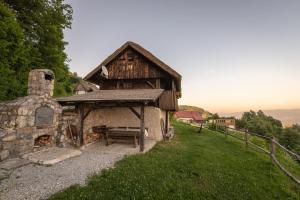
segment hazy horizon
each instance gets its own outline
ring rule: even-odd
[[[66,52],[71,60],[70,64],[70,70],[84,76],[124,43],[130,40],[138,43],[173,68],[182,75],[182,97],[178,103],[201,107],[212,112],[227,113],[239,112],[248,110],[293,109],[300,108],[300,1],[260,0],[246,1],[242,0],[182,1],[151,1],[136,0],[122,1],[118,0],[106,1],[92,0],[88,1],[68,0],[74,10],[72,30],[65,30],[65,40],[70,43],[66,48]]]

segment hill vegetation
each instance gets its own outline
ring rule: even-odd
[[[168,142],[160,142],[148,153],[128,157],[116,164],[114,168],[102,172],[91,177],[88,182],[87,186],[83,186],[75,185],[50,197],[51,200],[75,199],[155,199],[226,199],[238,200],[243,199],[247,200],[258,199],[268,200],[269,199],[300,199],[300,193],[299,188],[281,171],[270,162],[269,156],[245,147],[243,143],[233,138],[229,138],[225,139],[223,135],[210,130],[204,129],[201,134],[197,133],[197,129],[185,124],[174,122],[174,126],[176,130],[176,135],[174,139]]]
[[[194,106],[186,105],[179,105],[179,110],[182,111],[193,111],[198,112],[203,115],[208,117],[212,115],[212,113],[209,113],[211,112],[205,110],[202,108]]]
[[[63,0],[29,0],[25,1],[13,0],[4,0],[0,2],[0,90],[0,101],[13,99],[17,97],[26,95],[27,87],[27,79],[28,73],[31,69],[40,68],[45,68],[53,70],[55,74],[55,88],[54,95],[59,96],[66,95],[72,93],[72,81],[76,81],[70,72],[66,63],[67,57],[64,51],[66,43],[64,40],[63,29],[67,28],[71,28],[72,14],[72,9],[70,5],[63,3]]]
[[[261,110],[267,115],[272,116],[272,117],[281,121],[284,127],[290,127],[294,124],[300,124],[300,109],[277,109],[275,110]],[[243,114],[243,112],[237,112],[235,113],[223,113],[220,115],[229,116],[233,116],[237,118],[241,118]]]
[[[236,119],[236,124],[237,128],[242,129],[247,129],[252,132],[277,138],[281,144],[282,144],[289,149],[299,154],[300,152],[300,126],[296,124],[291,127],[287,128],[283,128],[281,121],[273,118],[274,117],[268,116],[261,110],[257,112],[253,111],[246,112],[242,115],[241,119]]]

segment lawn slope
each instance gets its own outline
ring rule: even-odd
[[[195,129],[187,125],[175,123],[176,132],[176,136],[171,142],[161,142],[154,147],[151,151],[143,155],[138,155],[130,156],[117,163],[115,168],[103,171],[100,175],[95,175],[90,178],[87,186],[81,187],[76,185],[52,196],[50,199],[81,199],[101,199],[105,200],[112,199],[213,199],[240,199],[299,199],[300,195],[299,188],[277,168],[271,165],[268,156],[250,149],[246,149],[243,143],[233,138],[224,138],[224,136],[218,133],[204,129],[201,134],[197,133]]]

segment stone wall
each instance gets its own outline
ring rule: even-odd
[[[55,145],[57,138],[57,127],[58,127],[61,110],[60,105],[55,101],[51,99],[45,97],[39,96],[27,96],[4,104],[0,104],[0,159],[3,160],[7,158],[14,157],[33,151],[34,147],[34,139],[40,136],[45,135],[52,135],[52,144]],[[36,127],[35,121],[36,109],[45,106],[53,109],[53,119],[52,124],[46,125],[43,127]]]
[[[98,109],[91,112],[85,120],[84,125],[84,133],[91,131],[93,126],[101,125],[105,125],[114,127],[118,126],[131,127],[140,127],[140,120],[133,114],[129,108],[125,107],[121,107],[117,108],[108,108]],[[162,139],[162,134],[161,130],[160,119],[163,119],[165,124],[165,119],[166,113],[157,107],[147,106],[145,109],[145,125],[148,129],[148,135],[145,139],[153,139],[158,141]],[[134,108],[138,112],[140,112],[140,108]],[[88,109],[86,107],[86,112]]]
[[[58,140],[57,143],[59,147],[64,147],[72,145],[75,145],[74,143],[78,143],[76,145],[79,145],[78,141],[75,141],[76,138],[74,138],[79,136],[77,135],[73,135],[73,141],[71,137],[72,136],[68,136],[67,132],[71,127],[68,126],[75,126],[73,127],[77,128],[77,133],[79,129],[79,115],[77,112],[73,111],[69,111],[67,112],[63,112],[63,113],[58,126],[58,137],[57,135]],[[75,134],[74,132],[73,134]]]

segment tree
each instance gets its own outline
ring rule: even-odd
[[[270,116],[266,116],[260,109],[257,113],[254,111],[250,110],[250,112],[245,112],[240,120],[237,120],[237,127],[240,128],[244,128],[249,130],[249,131],[257,133],[263,135],[275,136],[276,137],[280,136],[280,135],[282,131],[282,124],[280,120],[275,119]]]
[[[21,96],[25,94],[26,91],[26,87],[24,83],[26,79],[24,78],[23,73],[27,70],[28,66],[27,53],[24,43],[24,35],[22,29],[18,23],[15,13],[9,8],[4,3],[0,2],[0,78],[0,101],[13,99],[17,96]]]
[[[11,9],[15,11],[17,19],[17,22],[21,28],[24,34],[23,41],[25,47],[28,51],[28,67],[22,65],[18,65],[20,76],[17,81],[22,83],[23,79],[27,80],[27,74],[30,69],[41,68],[45,68],[53,70],[55,74],[55,88],[54,95],[59,96],[70,94],[72,91],[68,66],[66,64],[67,56],[64,51],[66,43],[64,40],[63,29],[67,28],[71,28],[72,12],[71,6],[63,3],[63,0],[29,0],[25,1],[15,0],[3,0]],[[20,93],[24,94],[27,91],[25,86]],[[25,82],[23,85],[27,85]]]
[[[299,154],[300,152],[300,125],[296,125],[298,124],[291,126],[293,127],[286,128],[283,130],[283,134],[279,137],[279,142],[289,149]]]
[[[214,113],[216,114],[213,114],[207,118],[207,120],[214,119],[219,119],[220,118],[218,114],[219,113]]]

